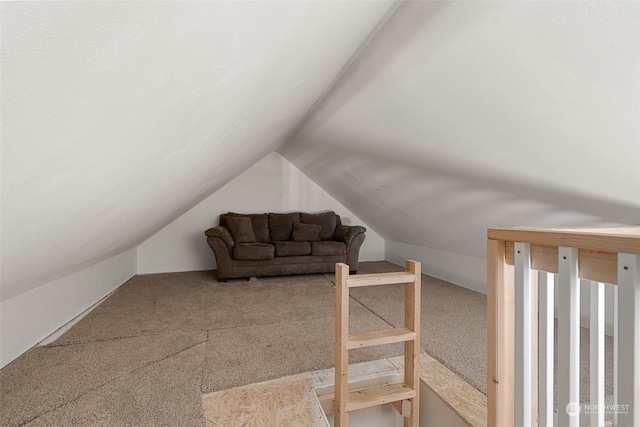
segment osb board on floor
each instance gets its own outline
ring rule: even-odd
[[[313,378],[311,372],[281,379],[216,392],[203,396],[203,402],[205,418],[208,426],[224,427],[239,426],[270,427],[274,426],[291,427],[304,426],[317,427],[326,426],[325,419],[315,397],[313,389]]]

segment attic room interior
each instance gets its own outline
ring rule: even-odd
[[[334,365],[336,275],[331,271],[217,279],[218,264],[205,235],[225,213],[337,213],[344,227],[365,227],[356,276],[404,271],[406,259],[421,263],[421,378],[434,398],[420,414],[420,426],[519,425],[533,404],[512,390],[544,368],[559,384],[540,403],[537,425],[640,426],[640,141],[640,2],[366,1],[239,1],[197,2],[0,2],[1,64],[0,426],[128,425],[237,426],[328,425],[324,413],[306,408],[317,400],[308,388],[329,377]],[[402,327],[403,288],[396,286],[353,289],[347,304],[357,331]],[[553,242],[553,268],[539,268],[540,241],[510,240],[507,228],[592,228],[592,233],[571,249]],[[401,373],[402,344],[356,349],[348,358],[358,376]],[[550,305],[523,306],[549,316],[532,327],[520,310],[521,284],[535,280],[521,269],[529,263],[535,279],[550,280]],[[619,405],[607,414],[570,413],[568,404],[595,402]],[[536,335],[545,325],[552,364],[538,363]],[[273,406],[300,409],[306,418],[264,415]],[[371,417],[403,426],[402,415],[389,408]],[[515,270],[515,288],[510,290],[502,273]],[[435,404],[454,415],[429,415]],[[515,364],[497,365],[504,355],[516,358]],[[558,357],[554,366],[554,315]],[[563,256],[577,267],[563,270]],[[302,388],[285,387],[293,377]],[[586,270],[593,258],[600,271]]]

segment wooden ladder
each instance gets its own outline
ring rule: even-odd
[[[349,266],[343,263],[336,264],[335,382],[334,401],[334,427],[345,427],[350,425],[350,412],[356,410],[388,403],[392,404],[404,418],[404,427],[418,427],[419,419],[419,375],[420,333],[421,269],[420,262],[408,260],[404,272],[396,272],[375,274],[349,275]],[[404,327],[386,330],[349,334],[349,288],[367,286],[394,284],[405,283],[405,316]],[[404,341],[404,381],[399,383],[386,384],[355,390],[348,390],[348,351],[352,349],[395,343]]]

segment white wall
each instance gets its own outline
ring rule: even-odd
[[[151,273],[181,271],[207,270],[216,268],[214,255],[206,242],[204,231],[209,228],[218,225],[219,215],[229,211],[250,213],[299,211],[314,212],[326,210],[333,210],[340,215],[343,223],[347,225],[362,225],[367,227],[366,238],[360,252],[360,260],[382,260],[385,256],[384,250],[385,242],[378,234],[280,155],[274,152],[270,154],[140,245],[138,249],[138,273]]]
[[[129,250],[78,272],[43,285],[4,301],[0,302],[0,367],[3,367],[48,336],[135,275],[136,269],[136,250]]]
[[[486,259],[465,255],[458,254],[425,247],[386,240],[385,255],[386,260],[403,266],[406,259],[411,259],[422,262],[422,272],[426,274],[487,295],[486,266]]]

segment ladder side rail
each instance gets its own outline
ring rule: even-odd
[[[335,286],[336,290],[335,313],[335,372],[334,393],[335,397],[334,402],[334,425],[337,427],[348,427],[350,424],[350,414],[346,410],[348,398],[348,357],[347,342],[349,335],[349,290],[347,286],[347,280],[349,273],[349,266],[343,263],[336,264]]]
[[[404,351],[405,355],[404,360],[404,382],[410,388],[416,391],[416,397],[411,399],[410,417],[404,417],[404,427],[418,427],[419,417],[419,396],[418,392],[420,385],[420,367],[419,363],[420,343],[420,332],[421,292],[421,265],[418,261],[407,260],[405,266],[406,270],[414,275],[414,282],[405,284],[405,327],[417,333],[415,339],[405,342]]]

